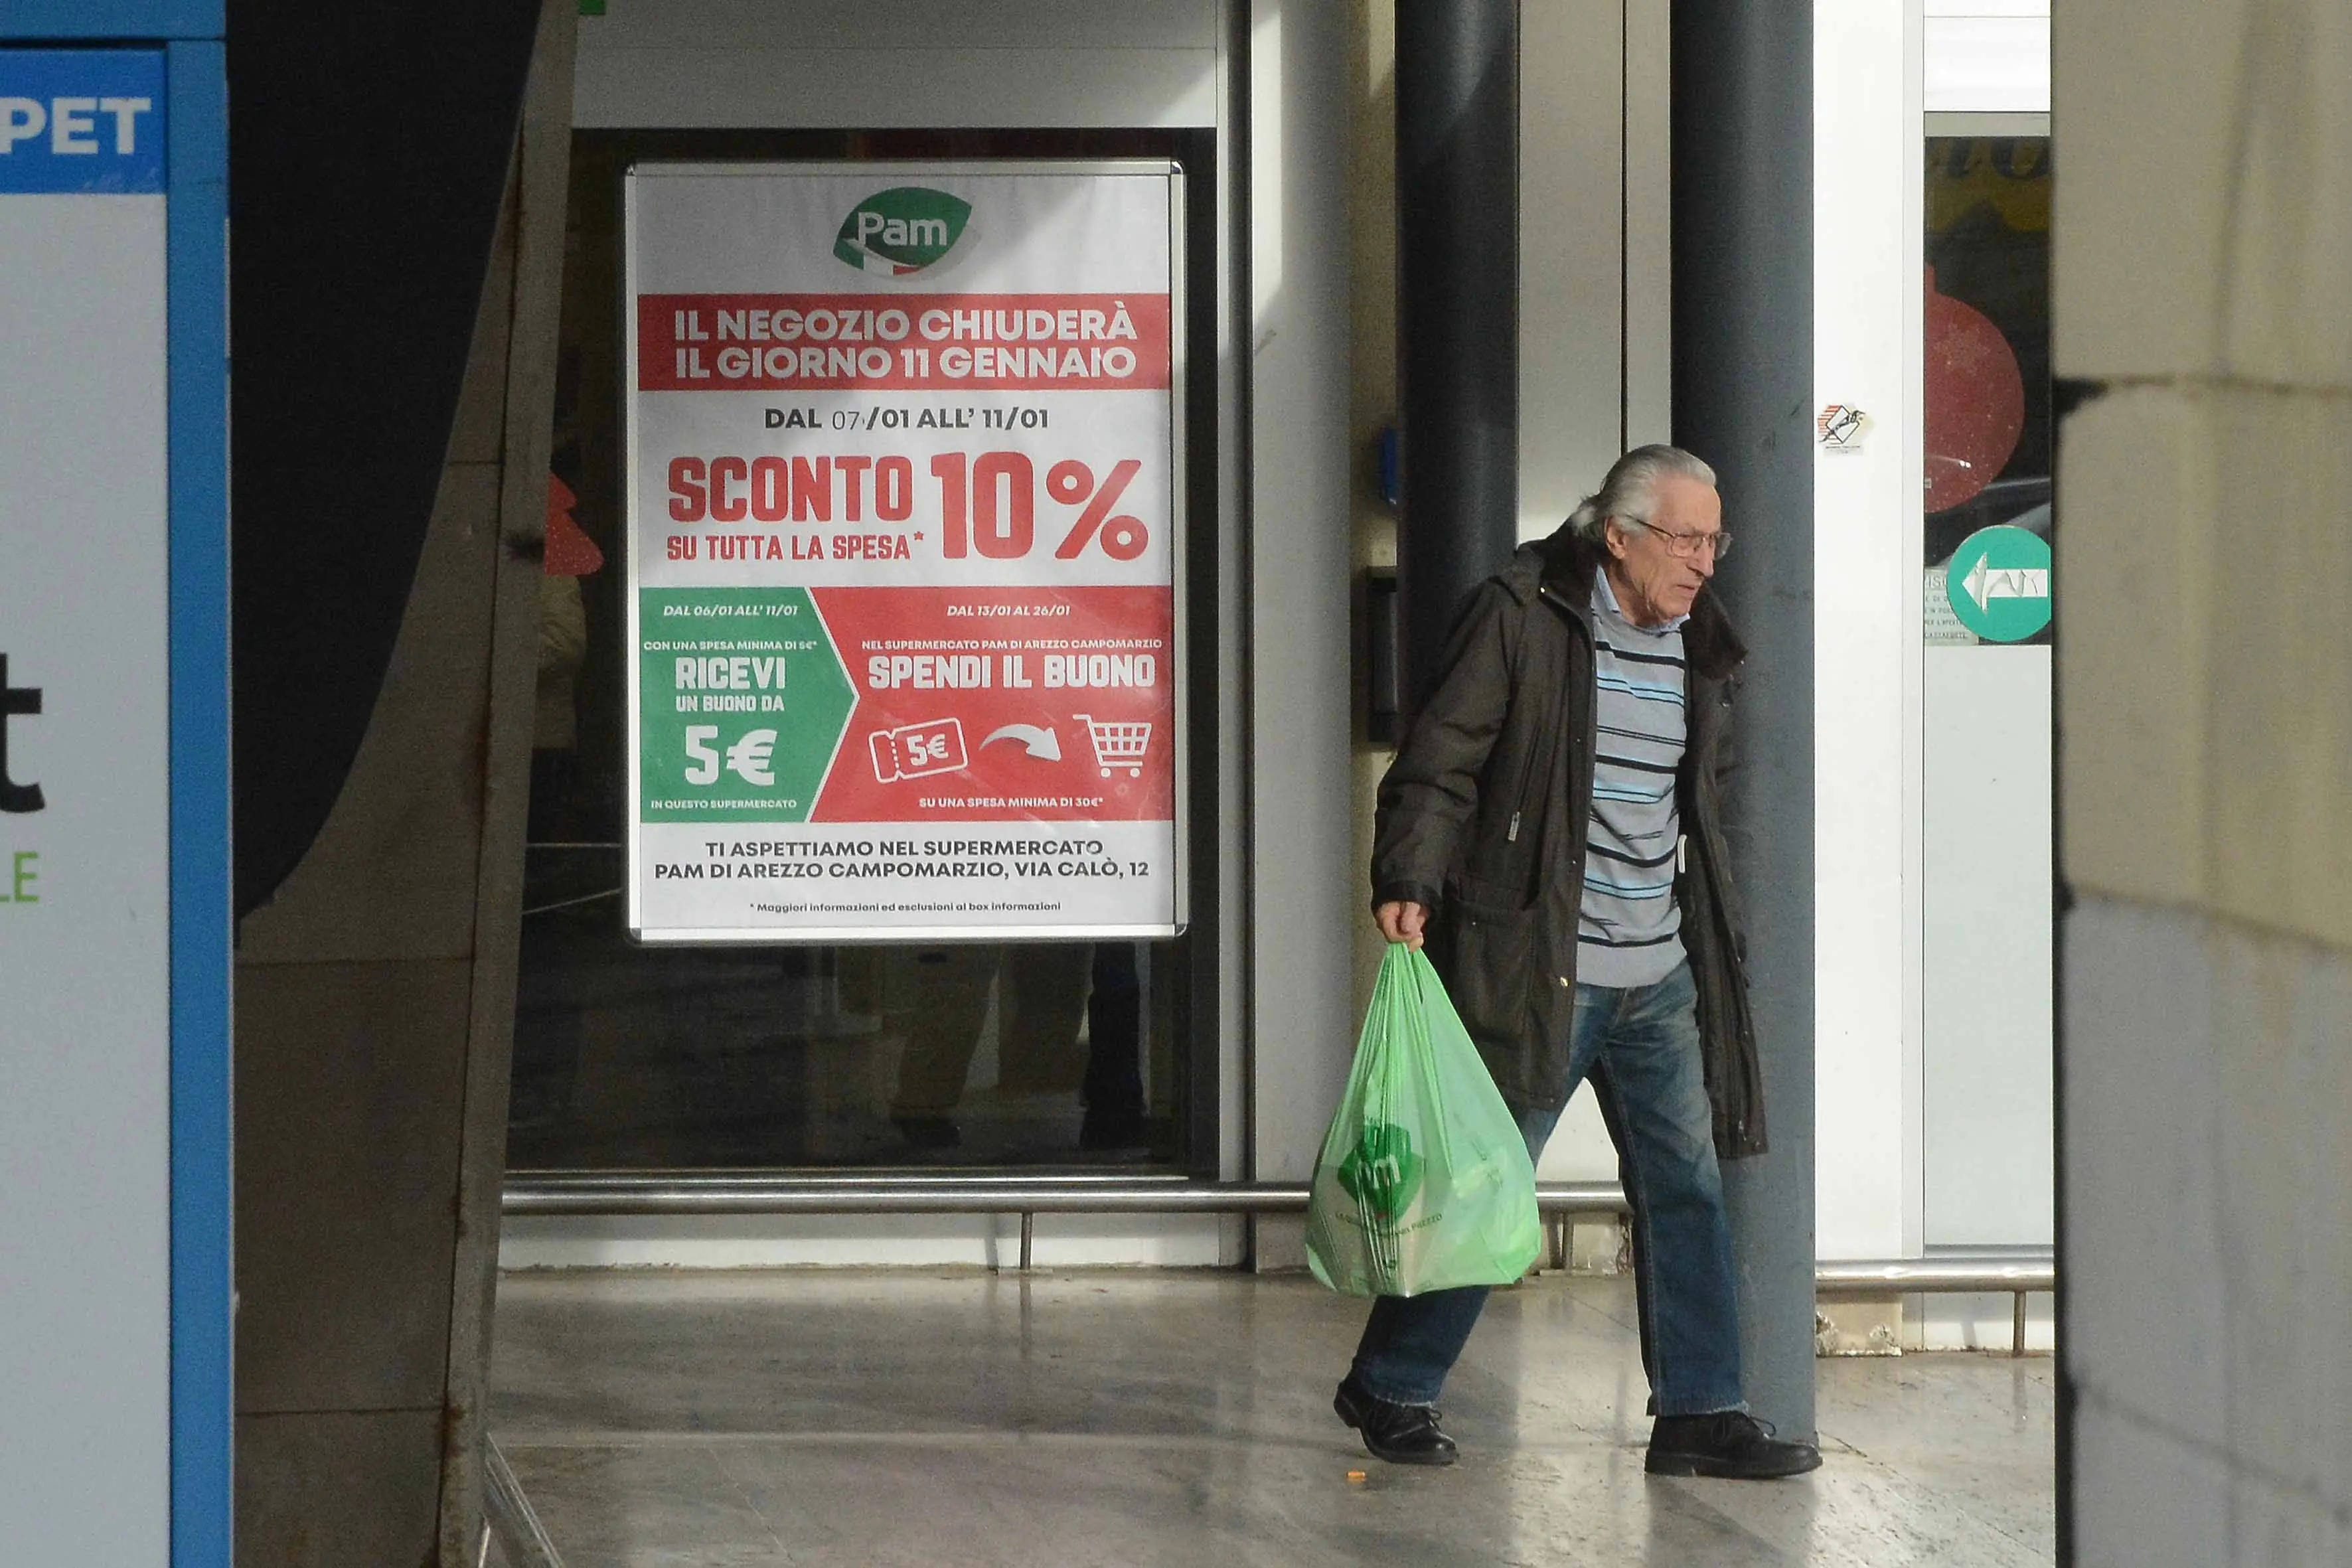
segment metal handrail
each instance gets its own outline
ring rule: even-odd
[[[1018,1215],[1020,1222],[1019,1269],[1027,1273],[1034,1264],[1034,1218],[1040,1214],[1301,1214],[1309,1205],[1306,1184],[1201,1181],[1178,1174],[1087,1173],[1068,1174],[885,1173],[817,1175],[745,1172],[561,1172],[511,1174],[504,1187],[503,1213],[510,1216],[604,1216],[924,1215]],[[2013,1296],[2012,1355],[2024,1353],[2026,1297],[2056,1288],[2055,1259],[2046,1251],[1975,1253],[1922,1259],[1825,1260],[1816,1264],[1817,1291],[1831,1298],[1878,1293],[2006,1293]],[[1566,1263],[1565,1216],[1576,1214],[1628,1214],[1631,1209],[1618,1183],[1538,1183],[1538,1206],[1551,1218],[1553,1264]]]
[[[1823,1260],[1816,1268],[1817,1287],[1826,1293],[1843,1295],[1881,1292],[1890,1289],[1906,1293],[1948,1292],[2009,1293],[2054,1290],[2056,1283],[2055,1259],[2048,1255],[2021,1253],[1894,1260]]]
[[[563,1173],[510,1176],[505,1188],[505,1214],[583,1215],[1133,1213],[1200,1214],[1305,1213],[1309,1189],[1304,1184],[1197,1182],[1181,1177],[985,1175],[948,1179],[909,1175],[844,1178],[743,1174]],[[1549,1212],[1625,1213],[1622,1190],[1613,1183],[1539,1184],[1538,1207]]]
[[[2034,1291],[2054,1291],[2057,1280],[2054,1255],[2042,1251],[1984,1252],[1916,1259],[1885,1260],[1825,1260],[1816,1263],[1816,1294],[1835,1298],[1897,1291],[1903,1293],[2007,1293],[2012,1295],[2012,1357],[2023,1356],[2026,1336],[2027,1297]]]

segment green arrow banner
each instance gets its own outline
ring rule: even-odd
[[[808,593],[801,588],[761,588],[640,591],[641,821],[712,820],[738,813],[785,823],[806,821],[856,699],[854,689]]]

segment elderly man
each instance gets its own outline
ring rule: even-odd
[[[1617,1150],[1634,1222],[1637,1297],[1654,1421],[1645,1465],[1650,1473],[1763,1479],[1798,1474],[1821,1463],[1812,1446],[1776,1439],[1743,1403],[1733,1264],[1717,1159],[1761,1152],[1764,1133],[1738,900],[1729,879],[1721,822],[1726,718],[1744,649],[1706,585],[1730,546],[1710,468],[1680,448],[1650,445],[1626,454],[1558,533],[1528,547],[1471,598],[1454,632],[1441,681],[1418,714],[1381,787],[1372,873],[1375,919],[1386,939],[1427,947],[1535,1155],[1579,1083],[1590,1080]],[[1377,1458],[1442,1466],[1456,1457],[1433,1405],[1487,1294],[1477,1288],[1377,1300],[1334,1408]]]

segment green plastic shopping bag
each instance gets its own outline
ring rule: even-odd
[[[1346,1294],[1411,1296],[1439,1289],[1515,1282],[1535,1260],[1542,1245],[1533,1170],[1523,1138],[1424,953],[1393,943],[1384,957],[1345,1092],[1325,1139],[1310,1190],[1307,1243],[1310,1268],[1322,1283]]]

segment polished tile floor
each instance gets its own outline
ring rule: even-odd
[[[1951,1354],[1819,1363],[1825,1467],[1811,1478],[1774,1484],[1648,1479],[1642,1472],[1643,1390],[1627,1282],[1550,1277],[1496,1295],[1444,1402],[1465,1458],[1452,1471],[1401,1470],[1370,1460],[1328,1410],[1361,1310],[1301,1279],[1164,1272],[995,1277],[979,1273],[804,1272],[509,1276],[497,1324],[494,1431],[568,1568],[1158,1568],[1609,1564],[1996,1568],[2054,1563],[2052,1363]]]

